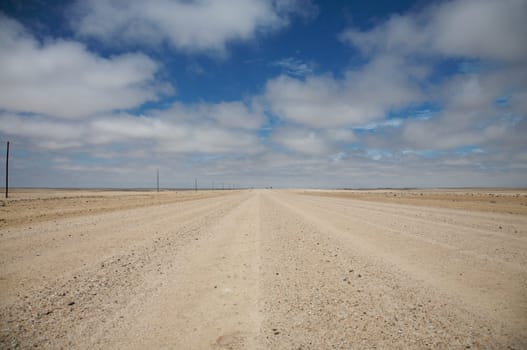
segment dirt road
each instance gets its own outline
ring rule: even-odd
[[[139,198],[121,194],[122,207],[112,202],[111,210],[94,210],[105,201],[89,204],[82,195],[76,199],[85,205],[61,216],[60,199],[54,204],[56,215],[9,213],[15,202],[0,209],[4,222],[0,230],[0,348],[159,349],[264,349],[469,348],[522,349],[527,345],[527,215],[455,209],[361,200],[322,195],[305,195],[297,191],[254,190],[192,195],[150,193]],[[28,199],[31,208],[39,203]]]

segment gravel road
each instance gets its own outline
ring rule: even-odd
[[[321,195],[304,195],[301,191],[247,190],[195,195],[149,194],[141,197],[109,195],[91,204],[85,197],[56,199],[55,214],[35,214],[30,218],[21,214],[22,210],[33,211],[40,203],[28,199],[24,210],[9,203],[0,212],[5,217],[0,228],[0,348],[98,349],[407,349],[458,349],[473,348],[496,349],[527,349],[527,215],[359,200]],[[86,203],[70,212],[60,209],[61,200]],[[7,208],[11,206],[15,220],[10,224]],[[95,210],[105,202],[108,210]]]

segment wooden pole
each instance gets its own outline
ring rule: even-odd
[[[8,198],[8,189],[9,183],[8,178],[9,174],[8,170],[9,164],[9,151],[10,143],[8,140],[7,144],[6,163],[6,169],[5,182],[6,180],[5,189],[5,198]]]

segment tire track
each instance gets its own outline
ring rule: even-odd
[[[317,201],[300,199],[300,201],[327,211],[326,207],[330,207],[332,212],[338,213],[371,225],[413,236],[417,239],[442,245],[469,254],[483,256],[487,259],[520,267],[527,265],[527,238],[521,237],[515,237],[507,233],[501,233],[503,226],[507,226],[521,234],[527,227],[527,222],[523,225],[517,225],[505,224],[508,218],[498,214],[499,219],[493,219],[501,223],[492,229],[485,227],[480,227],[476,224],[471,225],[467,222],[475,223],[480,220],[479,215],[468,212],[463,215],[463,224],[448,223],[445,216],[431,215],[425,219],[420,218],[420,208],[413,208],[413,214],[405,213],[405,207],[401,208],[402,214],[398,214],[396,205],[392,205],[387,212],[361,205],[361,203],[354,200],[347,200],[347,202],[324,200],[323,204]],[[437,228],[432,236],[427,234],[430,224]],[[380,227],[377,223],[382,223]],[[487,214],[487,218],[491,215]]]
[[[136,295],[124,313],[124,317],[113,322],[96,343],[105,348],[121,348],[134,349],[157,348],[206,349],[254,349],[257,345],[260,323],[258,308],[259,292],[259,228],[259,200],[256,194],[237,202],[234,208],[216,221],[204,237],[198,241],[193,242],[177,255],[172,257],[172,269],[166,272],[163,284],[149,289],[147,294]],[[159,284],[159,280],[155,277],[146,284],[154,285]]]
[[[110,320],[120,320],[124,310],[134,301],[133,295],[143,295],[160,286],[148,282],[152,278],[161,285],[167,272],[174,268],[173,256],[186,250],[187,246],[207,236],[215,223],[249,197],[246,193],[212,200],[209,204],[204,201],[204,211],[196,210],[198,203],[184,202],[191,207],[190,211],[180,211],[181,206],[172,204],[163,209],[166,219],[156,223],[155,219],[162,213],[156,208],[120,212],[119,216],[139,218],[146,224],[137,226],[135,220],[131,220],[129,226],[118,217],[114,223],[120,223],[119,232],[108,241],[104,236],[105,230],[96,234],[104,238],[84,247],[84,255],[67,257],[61,261],[53,261],[44,267],[57,274],[47,279],[40,279],[30,286],[18,286],[1,290],[17,295],[4,303],[1,309],[1,320],[0,348],[36,347],[51,348],[93,348],[99,338],[106,333]],[[34,270],[19,272],[22,280],[34,278]],[[70,259],[78,261],[73,265],[65,265]],[[96,215],[84,219],[90,221],[100,217]],[[88,257],[83,265],[80,260],[83,256]],[[109,250],[103,249],[112,242]]]
[[[512,268],[506,264],[500,264],[481,257],[463,254],[458,250],[425,241],[407,234],[390,231],[386,222],[378,219],[374,225],[368,223],[368,216],[364,212],[359,220],[354,216],[344,215],[328,201],[324,201],[324,208],[298,200],[298,196],[281,193],[275,195],[280,203],[325,231],[339,236],[344,244],[352,244],[362,248],[373,256],[394,265],[414,278],[442,291],[466,306],[475,313],[487,318],[490,324],[500,323],[505,329],[504,333],[510,336],[520,335],[527,324],[527,294],[527,273],[524,265],[516,265]],[[422,229],[433,236],[439,230],[433,225]],[[403,216],[402,221],[407,220]]]
[[[417,279],[407,271],[376,255],[359,241],[346,238],[326,221],[318,221],[319,215],[318,211],[298,207],[294,197],[270,192],[265,198],[262,213],[262,262],[262,294],[265,300],[264,317],[262,332],[265,348],[280,349],[323,349],[388,348],[394,349],[423,348],[443,349],[469,347],[498,349],[521,344],[521,339],[509,334],[507,330],[472,311],[456,298]]]

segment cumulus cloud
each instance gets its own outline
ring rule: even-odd
[[[515,79],[509,79],[504,83],[500,78],[506,73],[502,71],[479,75],[464,75],[455,77],[438,88],[437,92],[438,98],[443,102],[443,110],[434,118],[408,121],[401,129],[400,138],[394,135],[392,142],[399,142],[402,147],[406,146],[419,149],[430,149],[447,150],[465,146],[479,145],[489,151],[510,142],[519,121],[525,118],[527,111],[515,104],[500,106],[496,104],[496,99],[506,91],[519,91],[513,88]],[[514,152],[521,151],[521,147]]]
[[[340,35],[343,41],[358,48],[367,60],[371,61],[387,55],[398,57],[404,64],[400,65],[405,72],[417,62],[426,64],[429,72],[438,72],[444,76],[438,80],[430,80],[426,74],[417,78],[422,90],[426,89],[427,93],[423,98],[423,102],[432,102],[440,106],[440,110],[432,117],[424,119],[399,119],[393,129],[384,131],[381,138],[374,134],[367,137],[369,147],[383,147],[394,150],[399,149],[454,151],[460,147],[477,146],[486,154],[499,152],[510,143],[519,122],[527,117],[527,105],[521,100],[527,91],[527,43],[524,39],[527,35],[527,2],[520,0],[492,1],[458,0],[432,4],[417,12],[394,15],[368,30],[349,28]],[[470,62],[475,69],[461,69],[456,73],[443,73],[440,64],[450,61]],[[526,145],[524,141],[523,146],[507,149],[520,155]],[[375,128],[385,126],[388,121],[366,124]],[[500,106],[498,100],[504,101]]]
[[[308,128],[297,125],[287,125],[276,130],[271,134],[270,141],[279,146],[285,151],[310,156],[314,156],[333,157],[337,154],[340,146],[347,144],[356,140],[356,138],[352,130],[342,128],[338,129],[318,129]]]
[[[394,15],[385,22],[365,32],[352,27],[341,34],[341,39],[361,49],[364,53],[369,55],[381,52],[395,52],[408,55],[418,54],[430,56],[436,55],[454,57],[460,57],[495,60],[513,62],[525,62],[527,55],[527,43],[525,39],[527,35],[527,3],[523,0],[459,0],[444,2],[430,6],[420,12],[401,15]]]
[[[494,183],[501,177],[519,184],[518,171],[525,171],[526,140],[520,136],[525,131],[527,108],[524,98],[527,94],[527,65],[526,56],[527,18],[526,3],[522,1],[485,1],[459,0],[430,5],[419,12],[395,15],[366,31],[352,27],[341,34],[341,40],[356,47],[362,52],[365,63],[348,70],[341,79],[328,75],[309,75],[302,77],[282,75],[267,82],[265,93],[271,111],[286,123],[272,132],[270,140],[284,148],[293,157],[315,162],[321,174],[332,163],[334,168],[360,175],[366,184],[368,175],[386,184],[398,182],[382,173],[404,176],[407,184],[425,184],[411,173],[429,173],[430,178],[445,185],[457,184],[456,174],[468,174],[484,183]],[[414,108],[422,104],[437,105],[437,111],[424,117],[400,115],[401,111]],[[473,69],[460,69],[456,72],[443,72],[443,64],[472,62]],[[330,130],[357,130],[342,141],[330,136]],[[314,163],[292,162],[308,170]],[[364,166],[352,166],[351,162],[358,162]],[[437,173],[445,176],[440,182]]]
[[[524,185],[527,171],[527,122],[526,1],[455,0],[433,3],[416,12],[394,15],[368,29],[348,28],[340,36],[343,42],[358,49],[363,58],[337,76],[314,73],[313,64],[291,57],[270,64],[283,69],[282,74],[265,82],[261,97],[215,103],[175,103],[167,107],[141,109],[142,116],[122,111],[155,99],[171,89],[157,76],[162,68],[149,57],[137,53],[102,57],[78,42],[48,38],[40,42],[16,22],[5,18],[0,19],[0,135],[27,146],[28,157],[18,159],[14,148],[15,168],[26,169],[14,177],[20,184],[72,186],[139,186],[161,165],[175,185],[183,185],[197,174],[219,181],[260,186],[429,186]],[[226,53],[230,42],[255,39],[259,34],[283,29],[294,16],[310,20],[317,12],[311,1],[291,0],[150,1],[90,0],[74,4],[72,25],[78,39],[96,39],[114,47],[168,46],[186,54]],[[404,116],[404,112],[428,107],[434,110],[425,116]],[[53,169],[36,170],[36,160],[52,158]],[[95,172],[104,182],[94,184]],[[188,69],[200,75],[200,66]],[[72,183],[62,183],[63,179],[74,179]]]
[[[129,114],[121,110],[139,106],[146,101],[155,99],[162,93],[171,91],[171,86],[162,83],[156,75],[160,67],[156,62],[142,54],[126,54],[105,58],[91,52],[79,42],[49,39],[41,43],[30,34],[17,22],[5,17],[0,17],[0,128],[0,134],[29,143],[41,150],[80,150],[96,146],[112,146],[127,147],[136,142],[146,146],[151,151],[179,154],[190,153],[205,154],[253,153],[259,150],[258,140],[255,130],[264,122],[263,109],[256,99],[248,102],[237,101],[191,104],[175,103],[165,110],[151,110],[140,116]]]
[[[202,103],[187,105],[180,103],[175,103],[168,109],[154,112],[155,116],[167,117],[174,120],[190,122],[191,123],[199,121],[199,122],[209,124],[216,124],[224,128],[241,129],[257,129],[262,125],[265,119],[263,109],[257,101],[247,104],[240,101],[229,101],[209,104]]]
[[[418,149],[428,149],[441,150],[452,149],[469,145],[480,145],[495,141],[507,136],[508,126],[502,123],[475,128],[474,127],[466,128],[452,132],[452,126],[446,124],[442,121],[424,121],[408,123],[403,129],[401,135],[404,141],[402,144]]]
[[[436,13],[432,18],[432,22],[430,30],[431,34],[439,34],[436,38],[429,38],[436,50],[451,56],[463,56],[510,61],[525,61],[527,56],[527,42],[524,40],[527,34],[527,3],[523,0],[466,0],[449,3],[439,7]]]
[[[98,112],[130,108],[150,100],[155,100],[160,93],[170,91],[171,87],[156,81],[155,77],[159,67],[157,63],[143,54],[127,54],[104,58],[87,50],[85,46],[77,42],[62,40],[47,40],[41,43],[30,34],[16,21],[0,15],[0,100],[0,108],[12,111],[45,114],[63,118],[81,118]]]
[[[92,37],[110,43],[118,42],[152,44],[156,45],[166,41],[177,49],[192,52],[209,51],[224,52],[227,43],[238,40],[249,40],[260,32],[274,31],[286,26],[291,15],[298,14],[304,18],[316,15],[316,6],[309,1],[287,0],[266,1],[262,0],[203,0],[197,1],[175,0],[153,0],[149,1],[133,0],[114,0],[108,1],[89,0],[77,2],[72,10],[73,15],[72,26],[79,36]]]
[[[117,145],[126,147],[138,142],[144,145],[151,151],[179,154],[189,153],[204,154],[208,153],[221,154],[250,154],[260,151],[259,141],[255,130],[262,120],[261,116],[241,102],[225,102],[216,104],[183,105],[178,103],[163,111],[151,111],[145,116],[138,116],[122,113],[99,114],[83,120],[61,120],[39,115],[24,115],[5,112],[0,113],[0,133],[19,139],[26,139],[39,148],[45,150],[75,149],[80,150],[96,145]]]
[[[50,119],[40,116],[27,116],[8,113],[0,113],[0,133],[21,139],[26,139],[44,149],[52,150],[53,149],[59,149],[82,146],[82,143],[78,141],[84,133],[79,126],[69,122],[48,120]]]
[[[281,128],[272,134],[272,140],[290,150],[304,154],[311,154],[319,155],[328,153],[334,151],[334,149],[330,142],[325,138],[322,132],[314,130],[307,130],[299,128]]]
[[[103,57],[92,52],[79,42],[47,38],[40,42],[17,22],[5,17],[0,17],[0,128],[0,137],[13,141],[14,172],[18,169],[33,169],[16,175],[16,179],[34,185],[58,185],[54,178],[64,179],[64,173],[76,174],[74,182],[62,184],[68,186],[97,186],[90,177],[97,173],[112,186],[137,186],[137,176],[144,176],[148,169],[161,166],[176,168],[203,157],[241,157],[261,152],[261,146],[257,131],[264,121],[263,108],[258,99],[212,103],[185,104],[177,102],[164,109],[142,109],[142,115],[129,114],[126,109],[139,107],[145,102],[155,100],[165,93],[173,93],[170,85],[163,83],[158,74],[161,68],[159,64],[144,54],[137,53]],[[49,159],[53,154],[52,169],[35,168],[36,160]],[[126,183],[111,181],[115,174],[129,178]],[[17,152],[24,148],[28,155],[17,159]],[[47,173],[44,177],[32,177],[31,173]]]
[[[414,150],[418,154],[424,154],[418,150],[431,150],[456,152],[459,148],[468,147],[476,147],[488,155],[507,149],[510,153],[520,154],[524,152],[526,142],[518,137],[525,123],[527,110],[519,104],[508,101],[503,104],[497,104],[496,99],[507,91],[514,91],[514,96],[525,89],[520,88],[516,79],[522,79],[525,75],[519,74],[514,78],[502,79],[509,74],[502,70],[483,74],[469,74],[457,75],[434,89],[434,94],[442,106],[441,110],[426,118],[394,119],[398,122],[389,129],[384,129],[382,136],[370,135],[366,138],[368,146],[397,150]]]
[[[313,127],[326,127],[353,126],[384,118],[385,114],[391,110],[402,107],[423,98],[419,88],[415,83],[415,77],[422,74],[422,69],[417,65],[413,68],[406,67],[403,61],[398,58],[384,55],[374,59],[359,70],[348,70],[343,79],[336,79],[328,75],[309,76],[304,80],[286,76],[280,76],[267,82],[265,95],[273,112],[285,119]]]
[[[119,116],[94,121],[89,125],[91,142],[98,143],[120,143],[128,144],[135,141],[148,142],[150,151],[155,153],[159,152],[170,154],[249,154],[258,151],[258,140],[255,134],[246,131],[229,129],[216,125],[211,125],[198,120],[192,123],[171,120],[167,118],[154,118],[127,116]]]

